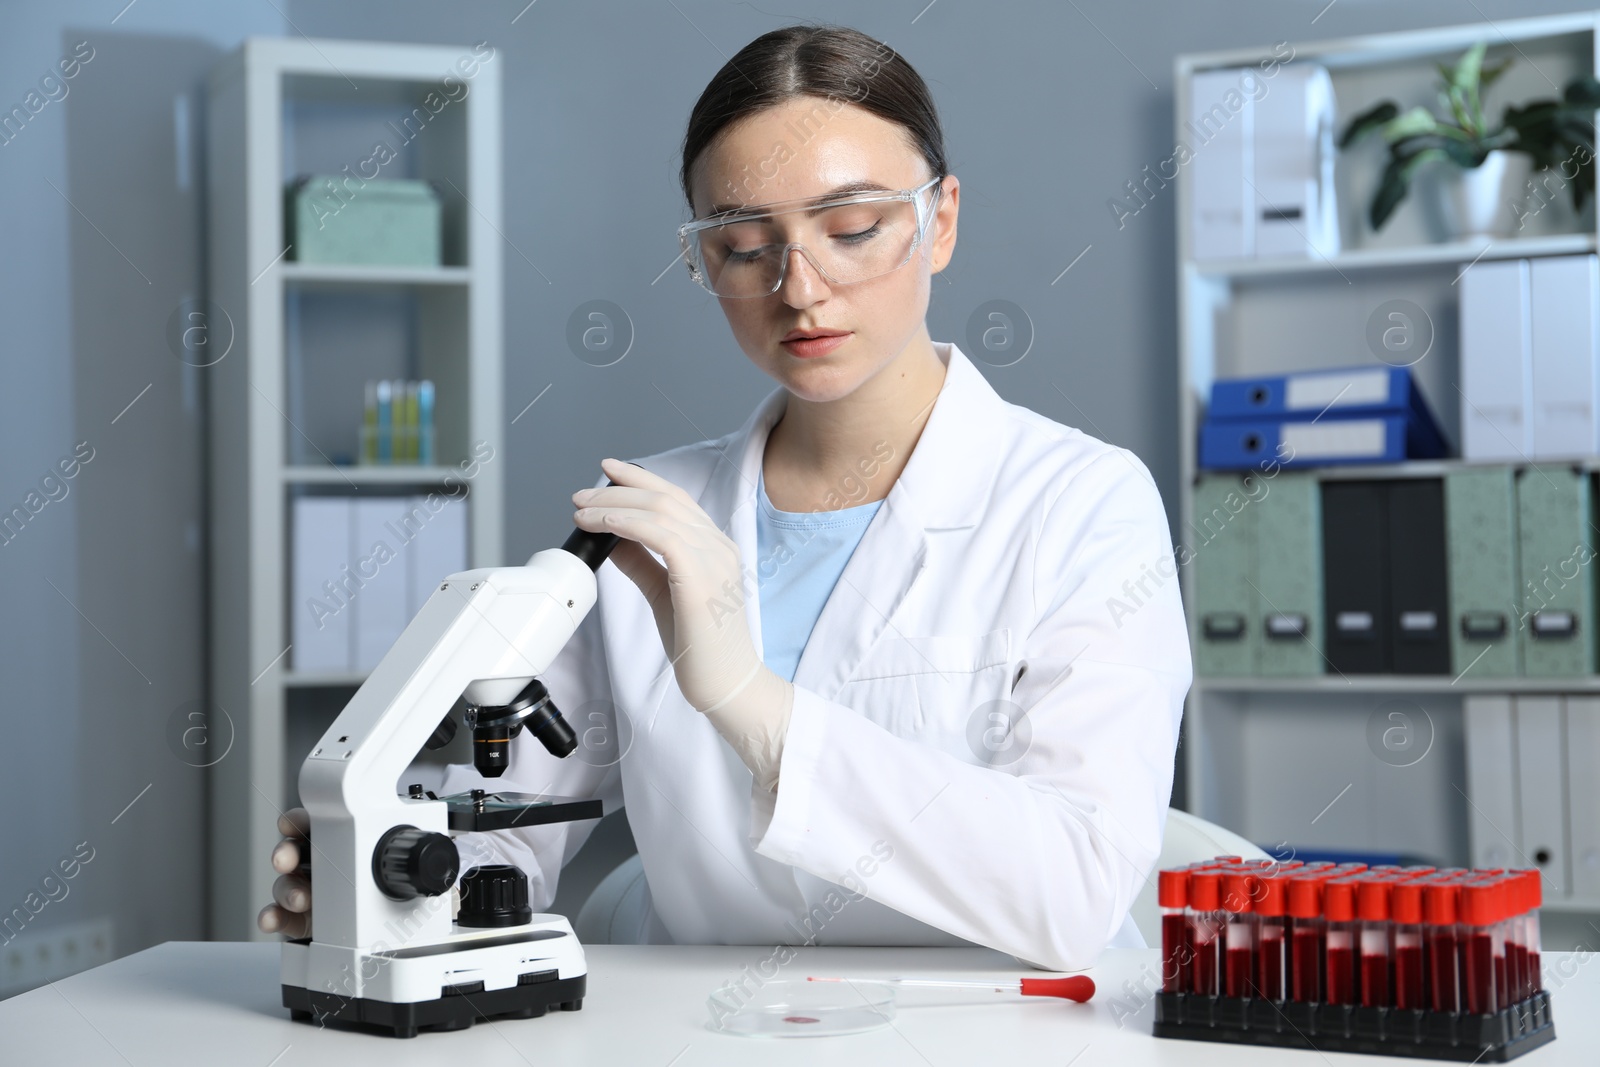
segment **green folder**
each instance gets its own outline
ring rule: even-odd
[[[1323,622],[1320,487],[1316,475],[1306,472],[1281,472],[1270,478],[1253,472],[1246,477],[1261,480],[1253,489],[1257,540],[1255,621],[1260,627],[1259,673],[1265,676],[1303,676],[1324,674],[1321,627]]]
[[[1511,677],[1521,673],[1525,631],[1519,624],[1514,606],[1518,601],[1516,481],[1510,466],[1493,466],[1454,471],[1444,478],[1450,604],[1454,618],[1449,622],[1454,674],[1468,678]]]
[[[1194,510],[1187,543],[1192,555],[1187,564],[1193,568],[1194,606],[1190,613],[1195,672],[1200,677],[1245,676],[1256,674],[1259,640],[1255,593],[1249,584],[1254,570],[1256,505],[1246,496],[1240,475],[1233,473],[1202,474],[1197,480],[1192,499]]]
[[[1592,501],[1589,473],[1550,463],[1520,469],[1516,478],[1519,521],[1519,570],[1518,607],[1513,624],[1526,628],[1523,644],[1525,674],[1532,676],[1566,676],[1592,673],[1596,670]]]

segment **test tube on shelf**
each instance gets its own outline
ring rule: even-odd
[[[1427,1007],[1424,999],[1425,983],[1423,951],[1423,884],[1418,877],[1410,877],[1395,883],[1390,890],[1389,908],[1393,929],[1393,1008],[1418,1011]]]
[[[394,414],[394,406],[392,384],[389,380],[380,380],[376,385],[377,415],[376,446],[376,462],[383,464],[392,462],[393,458],[392,444],[393,440],[392,430]]]
[[[1473,1014],[1493,1013],[1500,1008],[1505,974],[1503,917],[1504,905],[1504,886],[1492,877],[1480,877],[1464,882],[1459,886],[1457,939],[1460,951],[1464,1011]]]
[[[1259,877],[1247,868],[1225,870],[1221,884],[1223,910],[1226,914],[1222,963],[1222,994],[1231,997],[1247,997],[1255,995],[1254,976],[1256,942],[1252,884]]]
[[[1328,880],[1323,887],[1323,917],[1325,922],[1324,951],[1325,966],[1324,1001],[1329,1004],[1352,1005],[1358,1003],[1359,990],[1356,963],[1358,928],[1355,905],[1357,874]]]
[[[418,444],[417,463],[424,465],[434,464],[436,454],[434,423],[435,386],[431,380],[424,379],[420,382],[418,390],[420,434]]]
[[[1429,1008],[1436,1012],[1459,1013],[1463,1005],[1458,927],[1459,884],[1457,874],[1435,876],[1422,882],[1423,931],[1427,973],[1425,985]]]
[[[409,464],[415,464],[418,455],[419,421],[418,383],[413,380],[402,382],[404,394],[404,416],[401,421],[402,461]]]
[[[1164,992],[1190,992],[1188,980],[1193,949],[1188,912],[1190,869],[1178,868],[1159,871],[1158,879],[1158,903],[1161,913],[1163,971],[1162,976],[1162,988]]]
[[[1220,992],[1220,939],[1227,914],[1221,909],[1221,870],[1216,868],[1202,868],[1191,873],[1189,881],[1189,895],[1190,943],[1193,951],[1190,973],[1190,992],[1198,995],[1215,996]]]
[[[365,387],[363,414],[360,436],[360,448],[361,462],[365,464],[377,463],[377,436],[378,420],[377,381],[367,380]]]
[[[1287,910],[1287,894],[1290,871],[1281,870],[1258,877],[1255,903],[1257,948],[1257,961],[1255,983],[1260,997],[1273,1001],[1289,1000],[1289,967],[1290,961]]]
[[[1360,967],[1358,986],[1361,1005],[1367,1007],[1390,1007],[1392,955],[1390,911],[1390,894],[1393,882],[1382,873],[1367,872],[1358,882],[1356,889],[1356,906],[1359,923],[1359,945]]]

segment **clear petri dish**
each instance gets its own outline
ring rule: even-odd
[[[880,981],[812,982],[801,979],[780,979],[764,983],[753,995],[733,1006],[726,1002],[726,994],[718,994],[714,1001],[729,1012],[716,1011],[707,1027],[717,1032],[742,1036],[779,1038],[833,1036],[865,1032],[888,1025],[895,1015],[895,986]]]

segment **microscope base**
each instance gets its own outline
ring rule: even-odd
[[[583,949],[564,916],[540,914],[523,926],[504,928],[458,928],[440,941],[419,940],[398,949],[355,949],[301,939],[283,942],[280,975],[282,1002],[295,1020],[322,1024],[329,1020],[360,1024],[401,1037],[415,1037],[419,1030],[459,1030],[491,1017],[529,1018],[542,1016],[552,1008],[579,1011],[586,992],[587,967]]]
[[[282,1004],[290,1010],[292,1020],[321,1024],[329,1020],[376,1027],[402,1038],[414,1037],[422,1030],[446,1031],[464,1029],[481,1019],[497,1018],[522,1019],[542,1016],[552,1008],[567,1011],[580,1011],[586,990],[586,974],[563,980],[552,980],[485,991],[481,981],[455,988],[438,999],[413,1003],[393,1003],[372,999],[343,997],[333,993],[313,991],[289,985],[282,985]]]

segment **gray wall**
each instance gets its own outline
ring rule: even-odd
[[[957,257],[937,279],[929,321],[934,339],[967,343],[968,320],[985,300],[1006,299],[1025,309],[1036,335],[1028,358],[987,372],[1001,395],[1138,452],[1155,474],[1170,507],[1176,502],[1174,222],[1171,189],[1119,229],[1106,201],[1172,149],[1172,58],[1178,53],[1579,10],[1587,5],[1549,0],[1118,2],[976,4],[968,0],[785,4],[781,16],[727,0],[566,0],[282,2],[272,3],[144,0],[130,7],[71,2],[0,5],[0,110],[16,104],[77,40],[90,39],[96,58],[0,152],[0,205],[8,254],[0,258],[0,504],[9,510],[80,440],[96,449],[91,460],[0,554],[0,762],[9,795],[0,815],[0,910],[9,911],[81,840],[97,853],[34,928],[111,916],[119,955],[165,940],[202,937],[205,797],[200,777],[167,750],[171,716],[204,692],[202,422],[195,383],[166,348],[166,317],[200,286],[198,144],[181,153],[174,98],[191,93],[190,138],[202,127],[192,92],[210,61],[252,32],[444,43],[493,42],[505,80],[507,420],[550,388],[509,430],[507,562],[517,562],[566,536],[569,492],[594,481],[602,455],[639,455],[734,429],[772,385],[735,346],[716,303],[683,277],[673,230],[685,215],[674,177],[685,118],[702,85],[727,57],[760,32],[798,19],[844,22],[886,40],[924,73],[937,97],[965,207]],[[567,321],[579,304],[601,298],[624,307],[635,331],[631,352],[611,368],[585,365],[566,346]],[[557,902],[562,908],[629,847],[624,826],[599,834]]]
[[[93,54],[68,81],[47,83],[44,104],[0,144],[0,199],[6,252],[0,264],[0,509],[38,508],[0,547],[0,765],[7,792],[0,816],[0,919],[24,907],[24,934],[0,949],[0,978],[40,947],[37,937],[88,920],[110,918],[110,952],[117,956],[166,940],[203,938],[206,798],[202,772],[180,761],[166,743],[172,716],[205,694],[203,422],[198,379],[169,352],[164,329],[173,308],[202,289],[199,83],[207,68],[248,33],[282,33],[284,20],[266,3],[221,7],[197,1],[141,4],[127,10],[75,1],[48,5],[8,3],[0,13],[0,112],[9,113],[84,40]],[[80,847],[91,859],[69,879],[45,880]],[[81,443],[71,478],[46,479]]]

